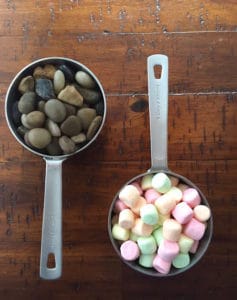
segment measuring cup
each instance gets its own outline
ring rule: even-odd
[[[173,172],[168,168],[167,155],[167,130],[168,108],[168,56],[156,54],[148,57],[147,65],[148,73],[148,85],[149,107],[150,128],[151,150],[151,167],[148,171],[133,178],[127,182],[124,186],[140,180],[144,176],[150,174],[155,174],[161,172],[179,179],[180,183],[186,184],[188,186],[197,190],[201,198],[201,203],[209,207],[208,201],[198,187],[188,179],[183,176]],[[152,268],[148,269],[141,266],[135,261],[127,261],[122,258],[120,254],[120,243],[113,238],[112,233],[112,218],[114,214],[114,206],[119,194],[123,187],[122,187],[115,196],[109,209],[108,222],[108,230],[110,239],[114,249],[124,263],[133,269],[144,274],[156,277],[164,277],[176,275],[189,269],[199,261],[206,251],[211,239],[213,231],[213,221],[212,217],[208,220],[205,234],[199,244],[198,250],[192,258],[190,264],[186,267],[179,269],[172,268],[168,274],[161,274]],[[158,80],[155,76],[155,66],[161,66],[161,75]]]
[[[44,279],[56,279],[60,277],[62,272],[62,164],[64,160],[88,148],[95,140],[101,131],[104,124],[106,113],[106,97],[102,86],[97,77],[84,65],[72,59],[61,57],[49,57],[34,61],[22,69],[15,77],[12,81],[8,89],[6,96],[5,109],[5,113],[8,126],[11,132],[18,142],[25,148],[31,152],[42,157],[46,163],[45,187],[44,196],[44,201],[41,244],[40,269],[40,277]],[[76,151],[70,154],[55,156],[44,154],[29,147],[24,141],[17,131],[16,125],[14,124],[12,116],[12,104],[20,98],[20,94],[18,88],[20,81],[23,77],[33,74],[33,70],[37,67],[47,65],[45,64],[61,65],[65,65],[74,71],[84,71],[90,75],[95,80],[97,88],[102,95],[104,107],[103,118],[100,127],[92,139],[82,147]],[[54,266],[49,268],[48,264],[49,260],[54,261]]]

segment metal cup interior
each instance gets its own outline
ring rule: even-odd
[[[109,209],[108,220],[108,229],[110,240],[113,246],[113,247],[117,254],[124,263],[131,268],[136,271],[143,274],[155,277],[169,277],[180,274],[190,269],[197,264],[199,260],[203,257],[209,246],[213,233],[213,217],[211,216],[207,223],[207,227],[204,235],[202,239],[200,240],[198,249],[196,253],[190,255],[190,264],[186,267],[177,269],[172,266],[170,272],[167,274],[163,274],[158,272],[153,268],[145,268],[139,265],[137,261],[127,261],[123,259],[120,253],[120,242],[114,239],[112,235],[112,218],[114,214],[114,209],[115,203],[118,198],[120,191],[123,187],[122,187],[115,196],[113,200]],[[130,184],[133,182],[138,181],[144,176],[150,174],[155,174],[159,172],[165,173],[169,176],[173,176],[179,179],[180,183],[185,184],[192,188],[194,188],[199,192],[201,199],[201,203],[209,207],[210,208],[209,204],[206,198],[199,188],[193,183],[188,179],[180,175],[170,171],[164,170],[159,170],[155,171],[149,171],[145,173],[139,175],[129,180],[125,185]]]
[[[105,121],[106,113],[106,98],[104,90],[99,80],[91,70],[81,63],[75,60],[69,58],[61,57],[47,57],[32,62],[19,71],[11,82],[6,95],[5,108],[5,114],[8,126],[11,132],[18,142],[24,147],[28,150],[35,154],[51,159],[64,159],[70,156],[82,151],[91,145],[95,140],[98,136],[103,127]],[[41,152],[28,146],[25,142],[22,136],[17,132],[17,128],[13,121],[12,112],[12,107],[14,103],[19,100],[21,95],[18,90],[18,86],[22,78],[29,75],[32,75],[35,68],[39,66],[43,66],[47,64],[52,64],[58,66],[64,64],[68,66],[71,70],[75,72],[80,71],[84,71],[89,74],[93,78],[96,83],[96,88],[101,94],[104,106],[103,118],[99,128],[93,138],[81,147],[74,152],[69,154],[64,154],[56,156],[49,155]]]

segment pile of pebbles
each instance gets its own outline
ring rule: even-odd
[[[99,128],[102,122],[104,111],[104,104],[102,95],[98,85],[91,75],[83,70],[75,70],[64,64],[59,65],[49,64],[35,67],[32,73],[22,78],[18,84],[19,98],[13,103],[12,110],[12,116],[17,132],[28,146],[34,150],[43,154],[55,156],[73,153],[92,140]]]

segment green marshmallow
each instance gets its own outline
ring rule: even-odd
[[[192,246],[194,242],[194,240],[182,234],[181,234],[180,238],[178,242],[180,251],[182,253],[188,253]]]
[[[164,238],[163,235],[163,228],[162,226],[157,229],[153,231],[152,235],[153,235],[158,246],[160,246],[161,243]]]
[[[142,221],[146,224],[150,225],[154,225],[158,223],[159,217],[158,212],[155,206],[156,205],[151,204],[147,204],[143,206],[142,206],[140,210],[140,214]]]
[[[172,264],[175,268],[183,268],[189,265],[190,263],[190,257],[188,253],[180,253],[173,259]]]
[[[137,241],[137,239],[141,236],[139,236],[131,231],[130,234],[129,239],[135,242]]]
[[[144,190],[148,190],[146,189],[152,188],[152,180],[153,176],[152,174],[148,174],[144,176],[143,177],[141,181],[141,188]]]
[[[130,230],[123,228],[117,224],[114,224],[112,228],[112,234],[113,238],[117,239],[118,240],[125,241],[129,239],[129,231]]]
[[[165,193],[169,191],[171,188],[171,182],[168,176],[164,173],[158,173],[154,175],[152,179],[152,187],[156,190],[161,193]]]
[[[140,250],[142,254],[151,254],[155,253],[156,249],[157,249],[157,245],[154,237],[151,235],[152,236],[144,237],[139,237],[137,240],[138,245]]]
[[[157,254],[141,254],[139,258],[139,265],[140,265],[146,268],[152,268],[153,264],[153,261],[156,255]]]

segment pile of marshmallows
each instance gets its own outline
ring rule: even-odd
[[[140,182],[134,182],[123,187],[119,194],[114,206],[114,214],[112,218],[112,237],[120,242],[120,249],[121,257],[127,261],[137,261],[140,266],[147,268],[153,268],[163,274],[168,274],[172,266],[176,268],[184,268],[190,264],[190,253],[193,254],[197,251],[199,242],[204,235],[207,226],[206,222],[210,217],[211,214],[208,206],[201,204],[201,198],[197,190],[179,182],[178,178],[161,173],[149,174],[142,177]]]

